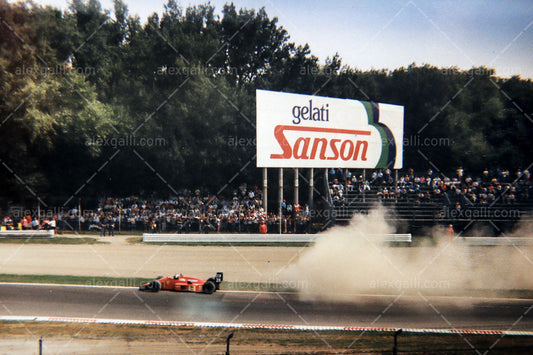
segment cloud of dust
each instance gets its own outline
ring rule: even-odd
[[[394,247],[386,243],[377,242],[375,235],[395,233],[395,227],[386,221],[387,210],[379,205],[367,215],[355,215],[349,226],[333,228],[320,236],[314,245],[302,253],[299,260],[286,269],[284,276],[290,280],[298,280],[303,286],[299,293],[306,299],[344,300],[347,294],[365,293],[408,294],[439,295],[454,295],[477,289],[490,290],[533,289],[533,248],[523,246],[481,247],[469,247],[459,238],[448,237],[443,228],[434,228],[430,232],[435,242],[415,247],[398,246]]]
[[[503,236],[514,237],[533,238],[533,219],[531,218],[522,218],[517,224],[513,232],[512,233],[508,235],[504,234]]]

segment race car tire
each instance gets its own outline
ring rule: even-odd
[[[215,291],[219,290],[220,288],[220,284],[216,282],[214,278],[210,278],[206,281],[210,281],[214,283],[215,285]]]
[[[150,286],[149,287],[150,291],[154,292],[158,292],[161,288],[161,284],[158,280],[154,280],[150,282]]]
[[[203,292],[206,294],[212,294],[216,289],[215,283],[211,281],[206,281],[203,286]]]

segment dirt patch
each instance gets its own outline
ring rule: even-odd
[[[195,246],[155,245],[130,244],[126,242],[120,243],[85,245],[49,245],[27,244],[3,244],[0,250],[0,274],[34,274],[89,276],[95,275],[113,277],[129,277],[152,278],[158,275],[172,275],[179,272],[200,277],[211,277],[215,272],[222,271],[227,281],[279,282],[277,275],[299,256],[300,252],[305,248],[289,247]]]
[[[2,353],[38,353],[39,339],[43,338],[43,353],[76,354],[93,354],[97,353],[116,354],[175,353],[189,353],[224,354],[226,349],[226,339],[230,333],[234,334],[230,346],[232,354],[326,354],[343,352],[348,353],[380,353],[393,351],[393,333],[324,332],[271,330],[253,330],[218,328],[188,328],[99,324],[48,323],[33,322],[0,322],[0,343],[2,347]],[[458,353],[462,354],[483,353],[492,346],[491,354],[522,353],[533,345],[533,337],[518,337],[446,335],[403,334],[398,337],[398,346],[400,351],[416,351],[427,354]]]

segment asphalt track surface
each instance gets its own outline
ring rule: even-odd
[[[53,285],[17,284],[0,284],[0,316],[33,316],[74,317],[195,322],[253,323],[269,324],[415,328],[513,330],[533,330],[533,299],[490,299],[484,298],[405,296],[354,295],[347,302],[301,301],[296,293],[270,293],[221,291],[211,295],[164,291],[157,293],[141,292],[134,288],[93,287]]]

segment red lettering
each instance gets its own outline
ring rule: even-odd
[[[279,125],[275,127],[274,134],[275,137],[283,151],[283,153],[281,154],[271,154],[271,159],[290,159],[292,155],[292,150],[290,145],[285,137],[283,133],[285,126],[283,126]]]
[[[320,145],[320,153],[318,158],[321,160],[338,160],[340,158],[345,161],[351,159],[356,160],[360,157],[363,162],[367,160],[368,141],[362,140],[355,141],[352,139],[343,140],[336,138],[330,140],[320,137],[298,137],[295,142],[293,148],[284,135],[284,130],[304,132],[315,132],[341,134],[370,136],[370,131],[340,129],[330,128],[308,127],[277,125],[274,130],[274,135],[282,150],[282,154],[271,154],[270,159],[316,159]],[[329,146],[332,155],[326,157],[326,155]],[[310,156],[308,155],[311,144],[311,138],[313,141]]]
[[[349,160],[352,156],[354,149],[354,143],[350,140],[345,140],[341,145],[340,151],[340,155],[341,159],[345,161]],[[349,149],[348,154],[344,154],[346,153],[346,147],[349,143]]]
[[[342,140],[339,139],[332,139],[330,142],[330,146],[332,150],[334,155],[331,157],[326,158],[329,160],[337,160],[339,156],[339,152],[336,144]]]
[[[299,159],[309,159],[309,157],[307,154],[309,148],[310,140],[312,138],[305,138],[301,137],[296,140],[296,141],[294,145],[294,151],[293,149],[294,157],[294,158]],[[304,143],[301,154],[299,153],[300,147],[300,143],[302,142]]]
[[[359,155],[359,153],[361,146],[363,146],[363,150],[361,153],[361,160],[366,162],[367,158],[368,141],[357,141],[355,149],[355,154],[354,152],[353,160],[357,160]]]
[[[325,155],[327,147],[327,142],[329,141],[325,138],[315,138],[312,147],[310,159],[315,159],[318,148],[318,144],[321,143],[320,160],[326,160],[326,156]]]

